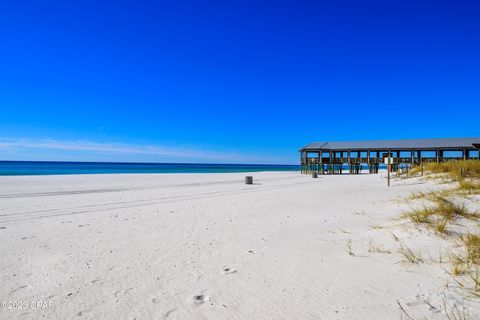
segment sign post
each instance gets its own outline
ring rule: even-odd
[[[388,153],[388,157],[385,160],[386,165],[387,163],[387,186],[390,187],[390,178],[391,164],[393,159],[391,157],[391,153],[389,149]]]

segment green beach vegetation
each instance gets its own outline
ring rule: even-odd
[[[465,160],[440,163],[428,163],[412,168],[409,173],[402,176],[404,178],[423,175],[425,179],[435,179],[452,185],[440,190],[414,193],[406,200],[412,204],[413,208],[403,213],[402,218],[407,219],[416,225],[431,230],[436,234],[448,240],[451,246],[448,250],[450,254],[451,274],[458,285],[476,297],[480,297],[480,282],[479,278],[480,258],[480,212],[474,209],[479,200],[480,190],[480,160]],[[407,256],[411,257],[408,251]]]

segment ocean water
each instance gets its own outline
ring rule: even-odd
[[[95,162],[49,162],[15,161],[0,161],[0,176],[25,175],[48,175],[83,174],[146,173],[222,173],[270,171],[294,171],[299,170],[299,166],[295,165],[266,165],[244,164],[215,164],[159,163],[117,163]]]

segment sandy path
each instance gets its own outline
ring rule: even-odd
[[[392,249],[398,246],[390,231],[380,228],[406,208],[406,204],[391,200],[415,191],[431,188],[430,183],[414,179],[395,183],[389,190],[381,175],[341,176],[325,176],[315,179],[295,173],[254,173],[256,185],[243,185],[243,174],[141,175],[103,175],[0,177],[0,231],[2,255],[0,259],[0,302],[25,301],[44,301],[53,303],[54,307],[34,310],[29,306],[23,310],[0,310],[0,319],[72,319],[395,319],[399,319],[398,299],[416,302],[420,294],[438,294],[446,275],[441,268],[428,264],[410,266],[400,262],[400,255],[368,252],[369,242]],[[348,240],[352,243],[354,255],[349,255],[346,248]]]

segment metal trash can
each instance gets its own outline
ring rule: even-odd
[[[318,178],[318,173],[317,172],[313,172],[312,174],[312,178]]]
[[[253,176],[245,176],[245,184],[253,184]]]

